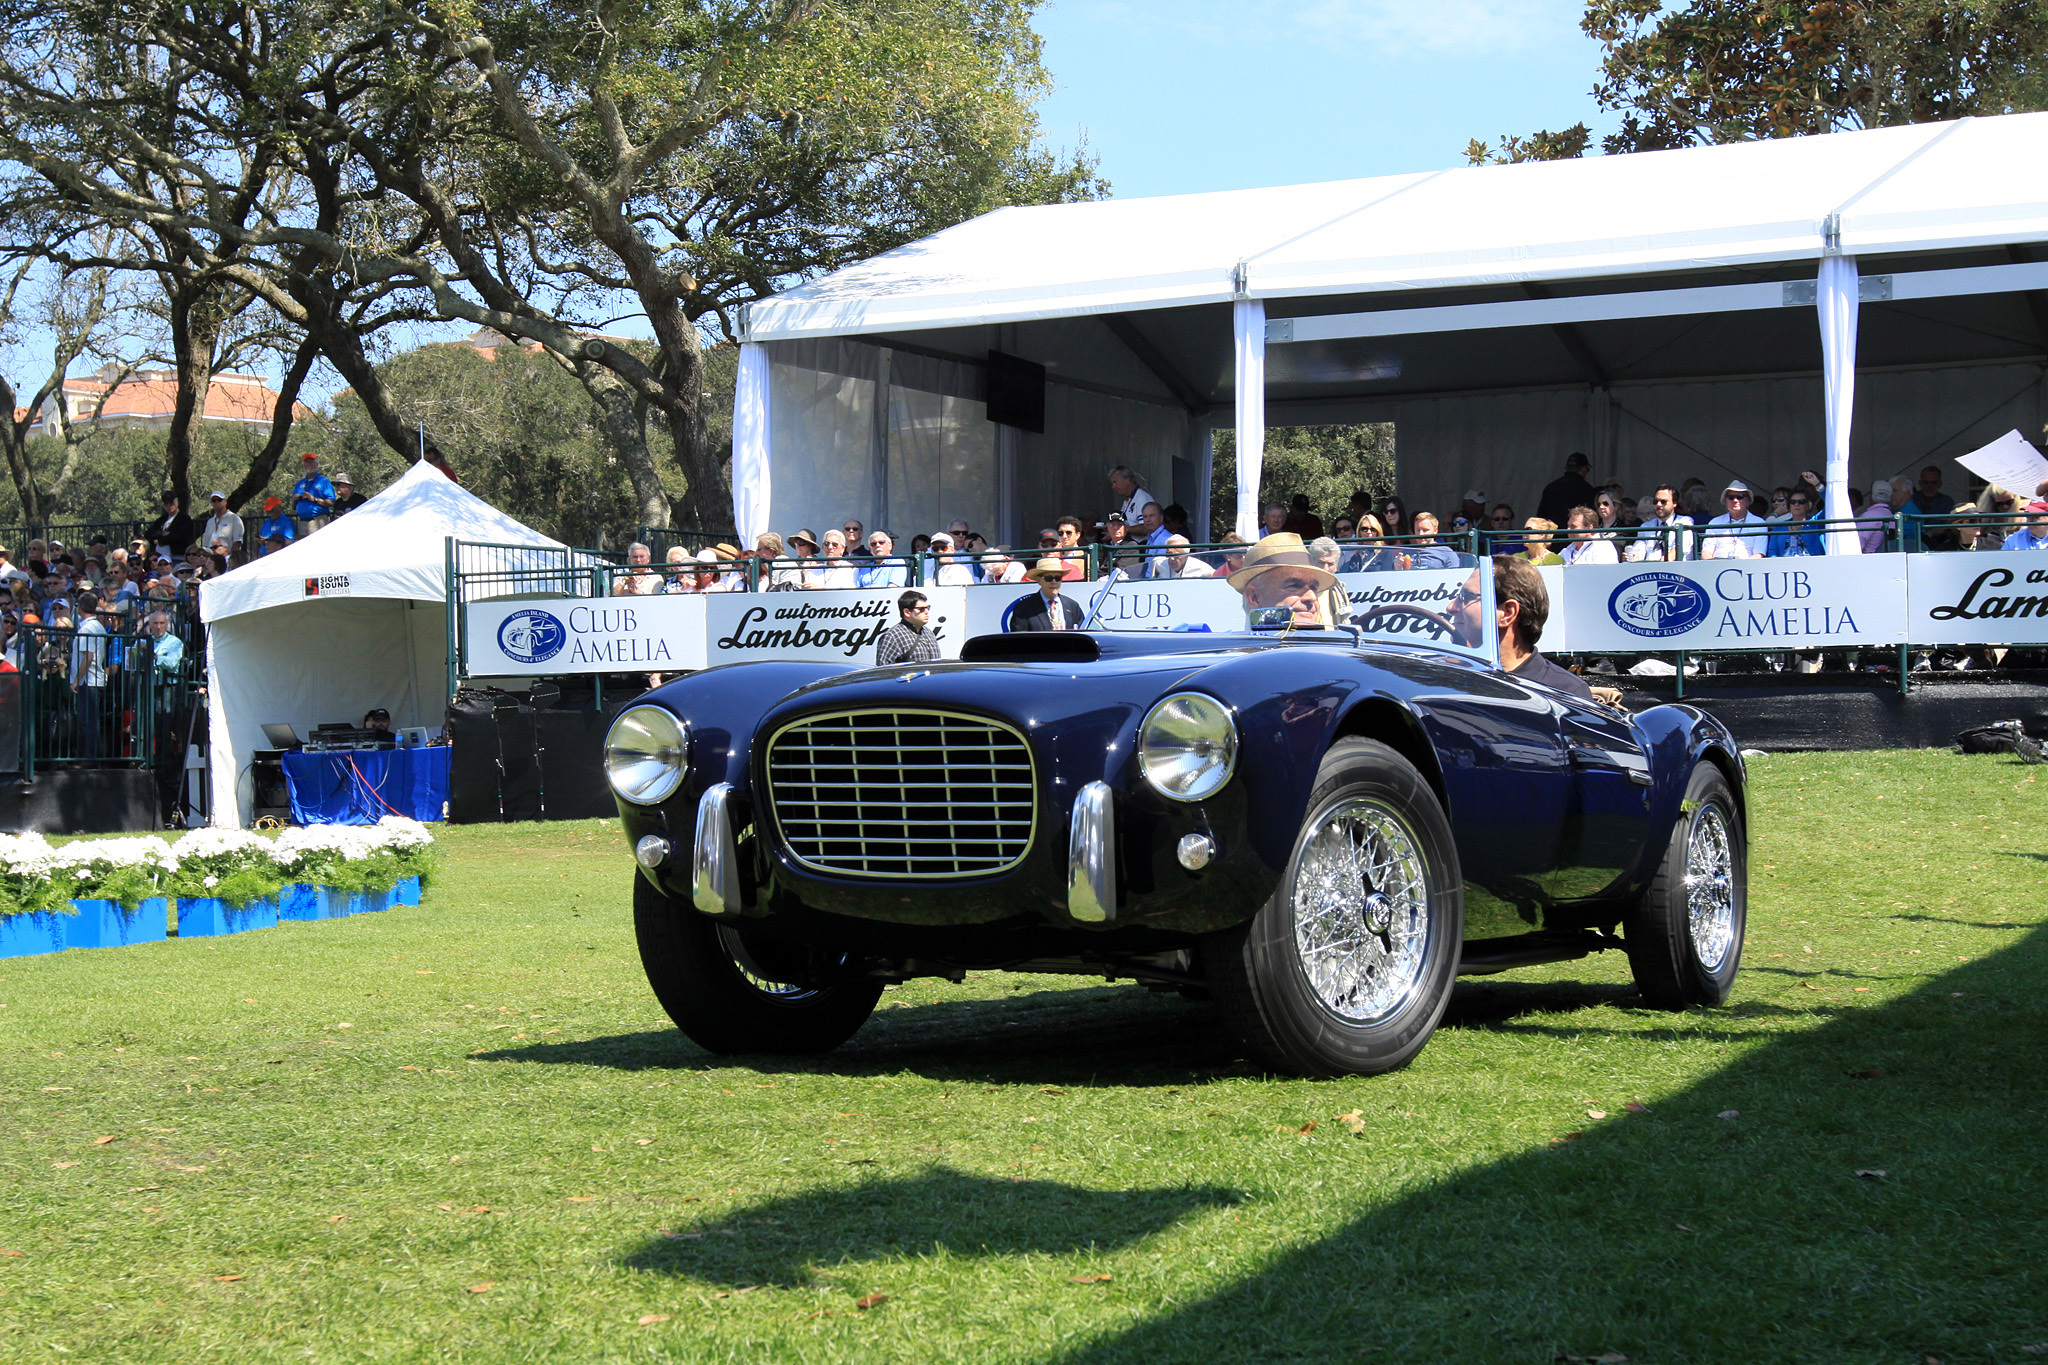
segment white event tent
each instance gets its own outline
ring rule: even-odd
[[[458,486],[423,461],[360,507],[306,538],[204,585],[200,611],[209,631],[210,775],[214,824],[247,824],[253,793],[247,775],[253,751],[265,747],[262,724],[291,723],[303,737],[315,724],[358,720],[369,708],[386,707],[396,727],[441,726],[446,704],[448,539],[560,549],[559,545]]]
[[[999,210],[752,306],[745,317],[735,424],[735,515],[744,537],[858,516],[906,535],[960,516],[1017,544],[1062,511],[1104,507],[1108,465],[1131,464],[1162,501],[1181,500],[1206,527],[1212,426],[1235,427],[1241,479],[1236,529],[1251,533],[1267,426],[1394,421],[1402,491],[1412,506],[1449,507],[1471,486],[1532,512],[1536,493],[1577,449],[1634,495],[1689,476],[1777,485],[1824,466],[1831,507],[1846,508],[1845,485],[1943,463],[1952,494],[1966,482],[1952,458],[2010,428],[2041,431],[2048,329],[2048,184],[2031,171],[2048,160],[2048,114],[2028,114],[1633,155],[1446,170],[1303,186]],[[1029,432],[985,420],[985,373],[991,351],[1045,366],[1045,431]]]

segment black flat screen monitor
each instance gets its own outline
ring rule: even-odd
[[[989,421],[1040,434],[1045,431],[1045,395],[1046,371],[1045,366],[992,349],[987,356],[987,416]]]

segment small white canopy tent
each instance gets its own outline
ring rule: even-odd
[[[446,703],[448,539],[560,549],[559,543],[510,518],[422,462],[362,506],[301,541],[204,585],[200,611],[209,631],[210,775],[214,824],[248,824],[253,792],[247,775],[254,749],[266,748],[261,725],[288,722],[303,735],[319,723],[358,719],[370,708],[385,707],[397,726],[440,726]]]
[[[1262,429],[1267,425],[1392,421],[1398,426],[1401,490],[1415,505],[1453,507],[1468,486],[1531,497],[1575,448],[1638,494],[1684,473],[1786,484],[1800,468],[1826,468],[1831,504],[1846,501],[1846,483],[1945,461],[2014,426],[2033,431],[2048,412],[2048,190],[2024,170],[2048,156],[2048,114],[2037,113],[1633,155],[1445,170],[1315,185],[1000,210],[751,306],[735,413],[735,514],[743,536],[857,515],[907,534],[960,514],[1009,538],[1106,499],[1105,465],[1127,462],[1162,499],[1178,496],[1203,524],[1209,427],[1237,427],[1241,533],[1255,522]],[[997,429],[983,418],[982,373],[993,350],[1047,367],[1044,433]]]

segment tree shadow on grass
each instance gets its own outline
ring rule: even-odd
[[[1230,1077],[1265,1074],[1266,1068],[1247,1059],[1221,1011],[1212,1004],[1130,985],[1097,986],[890,1007],[889,999],[847,1045],[821,1057],[718,1056],[700,1048],[676,1030],[653,1030],[573,1042],[530,1045],[472,1054],[471,1061],[505,1061],[598,1066],[621,1070],[701,1069],[733,1066],[856,1077],[908,1073],[945,1081],[1072,1086],[1183,1087]],[[1633,994],[1633,987],[1567,982],[1459,984],[1446,1017],[1447,1026],[1499,1028],[1526,1014],[1558,1015],[1601,1008]]]
[[[1556,1138],[1516,1156],[1413,1187],[1327,1235],[1289,1249],[1223,1289],[1053,1357],[1062,1365],[1316,1359],[1539,1361],[1617,1351],[1635,1359],[1668,1361],[2022,1359],[2016,1348],[2048,1340],[2048,1086],[2048,927],[1896,1000],[1857,1008],[1802,1032],[1757,1035],[1740,1061],[1638,1114],[1620,1110],[1625,1088],[1607,1094],[1612,1118],[1592,1122],[1561,1101]],[[1327,1124],[1310,1142],[1325,1147],[1324,1178],[1341,1181],[1347,1155],[1371,1164],[1376,1130],[1356,1140]]]
[[[1240,1191],[1211,1185],[1100,1191],[1044,1180],[990,1178],[938,1167],[914,1178],[872,1180],[848,1187],[820,1188],[740,1209],[716,1222],[672,1227],[623,1259],[627,1266],[727,1285],[799,1286],[813,1283],[813,1266],[946,1254],[958,1256],[1064,1255],[1091,1250],[1112,1251],[1139,1242],[1199,1211],[1242,1203]]]

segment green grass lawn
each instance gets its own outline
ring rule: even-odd
[[[994,975],[896,988],[851,1046],[792,1067],[713,1059],[674,1032],[645,988],[631,939],[627,850],[605,823],[448,829],[425,906],[249,934],[0,963],[0,1361],[1016,1361],[1020,1362],[1519,1361],[1620,1353],[1636,1361],[2022,1361],[2048,1358],[2048,954],[2043,779],[2003,757],[1868,753],[1759,759],[1753,766],[1752,902],[1745,968],[1729,1007],[1675,1016],[1638,1009],[1620,955],[1461,983],[1447,1024],[1408,1071],[1365,1082],[1263,1077],[1239,1057],[1204,1006],[1137,987]]]

